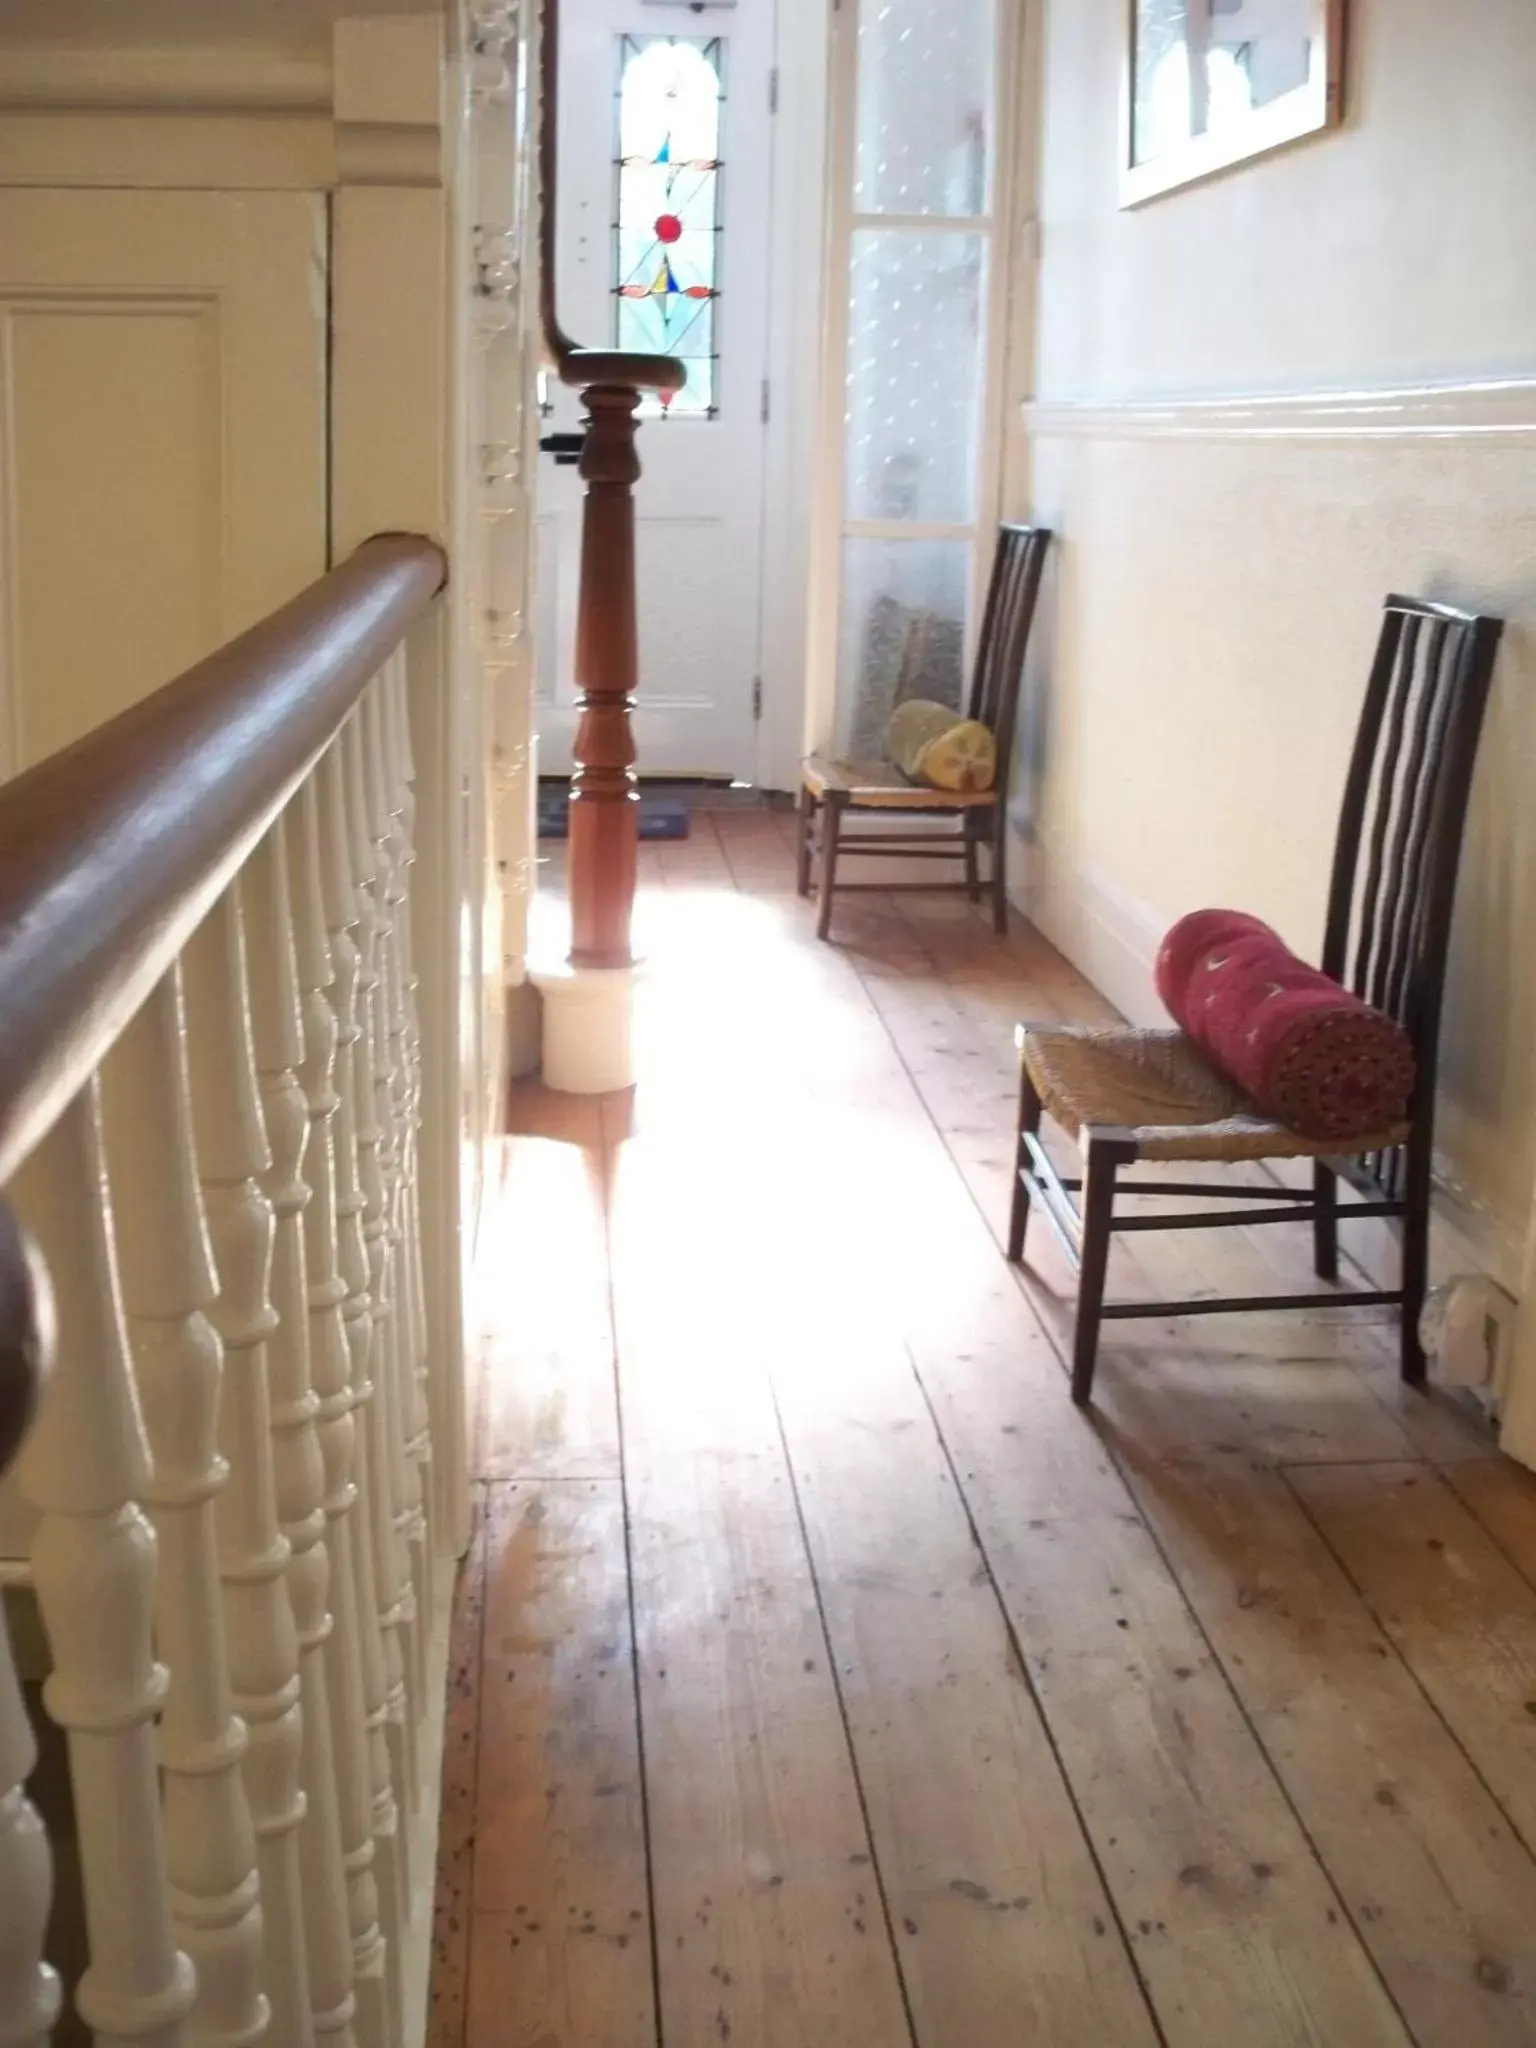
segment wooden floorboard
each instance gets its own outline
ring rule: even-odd
[[[987,1566],[904,1349],[871,1346],[849,1332],[834,1355],[811,1343],[779,1378],[779,1400],[891,1924],[909,1990],[917,2039],[930,2048],[1019,2039],[1076,2048],[1157,2040],[1121,1930],[1016,1649]]]
[[[1239,1449],[1159,1458],[1152,1398],[1137,1405],[1116,1398],[1121,1456],[1134,1474],[1135,1492],[1346,1908],[1422,2048],[1536,2040],[1536,1988],[1521,1930],[1536,1912],[1536,1867],[1456,1742],[1310,1522],[1284,1476]],[[1339,1467],[1297,1467],[1296,1484],[1321,1487]]]
[[[480,1713],[483,1665],[483,1629],[486,1549],[483,1489],[475,1488],[472,1538],[455,1589],[449,1652],[433,1938],[433,1957],[426,2048],[466,2048],[468,1978],[473,1914],[472,1890],[481,1749]]]
[[[914,1354],[1042,1707],[1169,2042],[1343,2040],[1400,2044],[1406,2037],[1209,1643],[1092,1425],[1068,1404],[1059,1362],[971,1217],[956,1203],[947,1229],[928,1211],[929,1257],[945,1278],[945,1293],[903,1303]]]
[[[719,2048],[1143,2048],[1334,2048],[1480,2048],[1536,2041],[1536,1861],[1536,1481],[1500,1460],[1460,1412],[1399,1388],[1384,1318],[1156,1319],[1111,1333],[1092,1418],[1070,1407],[1060,1356],[1070,1328],[1070,1276],[1038,1226],[1025,1276],[1003,1263],[1019,1016],[1103,1019],[1107,1009],[1039,937],[1018,926],[1001,942],[963,899],[860,895],[841,901],[831,947],[793,893],[793,820],[778,812],[695,814],[690,839],[643,848],[637,1095],[584,1104],[521,1086],[493,1226],[505,1236],[505,1277],[491,1305],[478,1459],[486,1511],[459,1597],[432,2048]],[[1294,1284],[1310,1263],[1302,1231],[1133,1239],[1118,1264],[1121,1289],[1149,1297]]]
[[[483,1345],[477,1473],[485,1478],[618,1479],[620,1458],[612,1325],[608,1300],[604,1167],[598,1104],[592,1099],[556,1097],[536,1084],[520,1083],[512,1089],[512,1135],[506,1140],[492,1226],[506,1254],[487,1260],[487,1336]]]
[[[605,2048],[651,2048],[656,2039],[648,1882],[631,1645],[622,1498],[614,1482],[493,1483],[487,1489],[481,1733],[467,2038],[470,2043],[603,2043]]]
[[[1202,1656],[1199,1634],[1090,1428],[1065,1402],[1057,1368],[878,1019],[838,950],[817,946],[788,960],[742,961],[733,994],[762,1015],[738,1027],[732,1049],[750,1058],[758,1032],[773,1063],[757,1069],[764,1129],[731,1193],[748,1204],[743,1227],[767,1235],[755,1212],[766,1190],[811,1212],[797,1262],[787,1267],[760,1244],[777,1289],[805,1290],[812,1306],[831,1291],[905,1332],[949,1438],[1049,1724],[1170,2041],[1345,2039],[1396,2044],[1405,2038],[1221,1672]],[[680,1057],[690,1093],[708,1092],[703,1041],[719,1029],[695,1007],[670,1019],[670,1034],[701,1039]],[[997,1420],[1031,1350],[1038,1370],[1026,1419],[1005,1436]],[[1044,1454],[1065,1515],[1031,1488],[1029,1465]],[[1223,1893],[1180,1881],[1180,1872],[1204,1865],[1234,1877]],[[815,1245],[829,1248],[835,1278],[816,1287]],[[802,1169],[818,1150],[834,1171],[814,1177]],[[969,1398],[969,1429],[950,1407],[961,1388]],[[1001,1461],[1008,1477],[998,1488],[977,1477]],[[1114,1715],[1099,1711],[1111,1687],[1124,1696]],[[1080,1924],[1063,1914],[1057,1934],[1071,1942]],[[775,1349],[788,1358],[796,1335],[787,1327]],[[977,1355],[995,1357],[1002,1370],[976,1372]],[[671,1112],[665,1101],[643,1115],[662,1124]],[[778,995],[791,969],[792,1002]]]
[[[1527,1846],[1536,1846],[1536,1594],[1443,1478],[1418,1466],[1315,1467],[1289,1475],[1301,1501],[1406,1664]]]
[[[708,1049],[683,1042],[665,1057],[641,1129],[615,1131],[612,1227],[614,1274],[664,2039],[670,2048],[736,2041],[758,2048],[798,2048],[805,2041],[892,2048],[909,2039],[900,1977],[874,1881],[872,1851],[767,1376],[768,1348],[743,1299],[746,1268],[740,1205],[721,1203],[708,1134],[684,1121],[681,1145],[670,1134],[697,1077],[708,1117]]]
[[[1536,1475],[1506,1459],[1485,1457],[1475,1460],[1452,1460],[1444,1470],[1449,1484],[1530,1585],[1536,1585]]]

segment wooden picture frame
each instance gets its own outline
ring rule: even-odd
[[[1120,143],[1120,204],[1127,209],[1337,125],[1341,116],[1345,0],[1125,0]],[[1271,89],[1256,88],[1253,66],[1267,58]],[[1250,13],[1256,33],[1244,37]],[[1216,109],[1217,83],[1225,109]]]

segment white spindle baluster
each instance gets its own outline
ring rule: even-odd
[[[422,1443],[427,1446],[422,1475],[424,1503],[428,1513],[428,1555],[433,1559],[452,1544],[458,1522],[465,1479],[462,1372],[434,1387],[423,1263],[421,1217],[422,1046],[413,934],[413,905],[410,872],[415,863],[416,775],[411,739],[408,665],[403,657],[390,671],[391,726],[399,792],[405,890],[400,921],[410,1097],[411,1171],[406,1184],[406,1240],[417,1359],[416,1390]],[[437,1430],[443,1429],[443,1445],[433,1450]]]
[[[359,1090],[362,1035],[358,1018],[361,957],[355,935],[360,929],[362,905],[353,881],[344,753],[339,739],[328,751],[319,770],[321,852],[326,922],[332,959],[337,1022],[336,1209],[339,1272],[346,1290],[342,1309],[354,1407],[358,1496],[353,1553],[368,1743],[368,1781],[372,1830],[377,1852],[379,1907],[386,1944],[387,2014],[394,2019],[403,1993],[401,1961],[407,1899],[399,1812],[388,1732],[390,1689],[378,1586],[375,1501],[381,1484],[371,1414],[378,1402],[371,1374],[372,1328],[359,1133],[361,1119],[371,1114],[372,1086]]]
[[[338,1266],[336,1145],[339,1098],[333,1085],[339,1022],[332,1002],[333,966],[325,912],[317,783],[309,778],[289,819],[304,1048],[301,1076],[311,1125],[305,1167],[313,1192],[303,1215],[309,1290],[312,1383],[319,1400],[317,1423],[322,1460],[335,1626],[328,1644],[329,1691],[342,1851],[347,1884],[347,1913],[358,2005],[357,2034],[364,2048],[382,2048],[386,2033],[383,2003],[386,1987],[370,1807],[364,1666],[353,1550],[357,1534],[354,1427],[348,1349],[342,1306],[348,1292]]]
[[[91,1961],[74,1993],[76,2006],[101,2048],[186,2048],[195,1987],[192,1965],[176,1946],[170,1916],[153,1725],[165,1695],[165,1673],[155,1662],[150,1638],[155,1571],[155,1533],[138,1505],[148,1481],[148,1452],[128,1361],[104,1168],[98,1082],[92,1077],[17,1182],[18,1206],[35,1236],[57,1292],[59,1331],[57,1365],[18,1468],[22,1490],[43,1515],[32,1546],[33,1579],[54,1662],[43,1696],[52,1719],[67,1731]]]
[[[34,1738],[15,1673],[3,1613],[0,1609],[0,2048],[46,2048],[60,2005],[60,1987],[55,1973],[40,1960],[51,1899],[51,1860],[44,1824],[26,1796],[25,1783],[36,1761]]]
[[[410,1421],[409,1451],[418,1466],[418,1493],[424,1518],[424,1542],[428,1573],[440,1547],[434,1477],[429,1395],[427,1329],[421,1257],[419,1199],[421,1100],[420,1034],[411,927],[411,871],[416,859],[414,844],[415,802],[409,746],[406,660],[402,650],[383,673],[382,729],[396,850],[394,905],[403,1081],[405,1165],[402,1176],[401,1217],[404,1303],[410,1342],[411,1371],[407,1391]],[[430,1634],[430,1604],[422,1632],[423,1649]]]
[[[398,1515],[403,1440],[399,1424],[397,1361],[394,1350],[387,1187],[391,1140],[381,1053],[381,961],[386,937],[376,858],[368,832],[364,732],[361,717],[355,711],[341,734],[352,878],[360,915],[359,1036],[353,1047],[356,1128],[371,1311],[370,1372],[375,1392],[368,1416],[375,1486],[372,1513],[381,1630],[385,1649],[389,1731],[394,1778],[404,1803],[399,1835],[407,1898],[410,1894],[409,1834],[405,1816],[417,1807],[416,1715],[413,1711],[411,1643],[415,1617],[408,1554]]]
[[[0,1599],[0,2048],[45,2048],[61,2006],[61,1989],[56,1973],[41,1960],[52,1891],[52,1861],[44,1823],[26,1795],[26,1783],[36,1763],[36,1744],[13,1662],[3,1603]],[[33,1378],[51,1354],[51,1288],[9,1212],[0,1210],[0,1246],[8,1321],[0,1341],[18,1346],[21,1361],[0,1359],[0,1384],[13,1393]]]
[[[325,1476],[316,1424],[320,1403],[311,1381],[309,1298],[304,1219],[311,1192],[304,1179],[310,1111],[297,1074],[304,1054],[286,822],[277,822],[245,870],[247,940],[256,1064],[271,1164],[265,1187],[276,1217],[272,1292],[279,1322],[267,1348],[279,1523],[290,1545],[289,1588],[300,1649],[303,1726],[301,1777],[306,1806],[301,1846],[311,2004],[317,2047],[356,2048],[354,1980],[325,1648],[334,1626],[330,1609],[331,1565],[326,1543]]]
[[[427,1679],[427,1632],[430,1614],[426,1516],[421,1494],[426,1431],[418,1412],[419,1390],[411,1281],[406,1267],[405,1190],[412,1166],[402,933],[398,918],[405,902],[405,884],[385,722],[390,673],[404,658],[397,653],[365,695],[361,708],[370,833],[376,865],[375,893],[381,911],[375,1078],[381,1125],[388,1131],[386,1185],[389,1264],[393,1299],[387,1339],[395,1367],[397,1503],[396,1534],[405,1547],[415,1609],[405,1641],[411,1657],[410,1694],[419,1715],[425,1699]],[[411,1721],[412,1739],[420,1737],[420,1718]]]
[[[310,2005],[299,1835],[306,1809],[300,1785],[301,1730],[299,1648],[287,1580],[291,1550],[278,1525],[272,1444],[267,1342],[278,1326],[270,1295],[274,1232],[273,1210],[260,1179],[271,1167],[254,1067],[240,889],[236,883],[222,897],[184,955],[197,1149],[219,1290],[212,1316],[226,1347],[220,1438],[231,1476],[217,1506],[231,1677],[251,1738],[245,1766],[248,1797],[257,1834],[274,2041],[310,2048],[314,2038]]]
[[[197,1182],[179,969],[171,971],[107,1060],[103,1078],[107,1140],[123,1298],[153,1472],[145,1492],[159,1541],[154,1626],[170,1680],[159,1735],[171,1910],[177,1936],[196,1969],[198,1994],[188,2032],[199,2048],[234,2048],[266,2038],[269,2009],[263,1990],[262,1926],[255,1844],[242,1773],[248,1733],[233,1709],[221,1599],[214,1503],[228,1476],[218,1446],[223,1347],[205,1312],[216,1296],[216,1282]]]

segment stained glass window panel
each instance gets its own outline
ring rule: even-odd
[[[722,41],[666,36],[620,37],[615,267],[616,339],[621,350],[673,356],[684,364],[687,381],[681,392],[641,410],[707,418],[717,411],[721,145]]]

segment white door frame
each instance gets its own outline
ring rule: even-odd
[[[778,0],[775,55],[779,101],[774,140],[768,363],[770,410],[764,466],[765,505],[783,514],[765,518],[762,569],[762,716],[758,727],[757,781],[767,789],[795,789],[806,745],[807,665],[813,550],[813,505],[818,488],[827,184],[831,35],[836,0]]]

